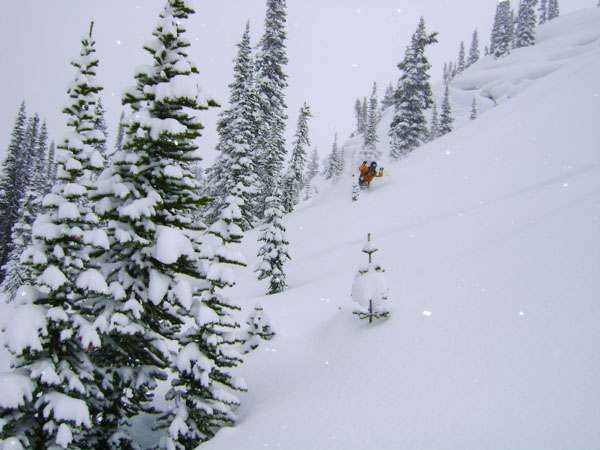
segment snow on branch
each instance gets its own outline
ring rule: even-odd
[[[16,374],[6,373],[0,373],[0,408],[16,409],[24,405],[26,400],[28,401],[32,401],[32,396],[35,384],[32,380],[25,376]]]

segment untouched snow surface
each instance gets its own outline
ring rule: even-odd
[[[464,98],[465,109],[455,104],[458,128],[452,133],[421,148],[399,163],[386,164],[387,177],[375,180],[370,191],[352,204],[350,175],[333,186],[322,184],[318,198],[285,218],[292,260],[285,268],[290,288],[281,295],[261,297],[267,286],[256,282],[250,272],[240,272],[233,296],[248,311],[260,300],[278,334],[246,357],[240,369],[250,389],[243,397],[237,427],[222,431],[202,449],[540,449],[597,448],[600,444],[600,128],[600,7],[563,16],[540,29],[538,47],[522,49],[501,60],[484,59],[455,80],[452,91],[454,103]],[[386,269],[391,317],[371,326],[352,315],[351,289],[353,278],[366,256],[360,251],[369,231],[380,249],[373,258]],[[482,95],[498,86],[510,87],[472,123],[467,120],[473,95],[484,102]],[[244,253],[250,262],[256,254],[255,234],[246,237]],[[359,140],[353,139],[344,145],[348,156]],[[380,142],[387,140],[385,122],[380,129]],[[466,80],[482,80],[473,91]]]
[[[245,309],[238,314],[241,324],[259,300],[278,334],[247,355],[236,373],[245,377],[249,393],[242,394],[237,427],[224,429],[201,449],[491,449],[588,449],[600,446],[600,125],[600,7],[560,17],[539,30],[539,46],[519,50],[503,60],[483,59],[453,82],[452,98],[458,125],[454,132],[417,150],[406,159],[386,166],[386,177],[374,180],[371,190],[352,203],[350,171],[357,167],[356,152],[361,140],[356,138],[344,144],[350,172],[336,184],[321,181],[319,195],[284,218],[292,261],[285,266],[290,288],[282,294],[266,297],[267,282],[257,282],[252,269],[258,248],[257,231],[249,233],[241,246],[250,268],[236,270],[238,283],[228,294]],[[391,317],[371,325],[352,314],[351,290],[354,276],[366,259],[361,250],[369,232],[379,247],[373,259],[386,269]],[[387,154],[388,111],[380,127],[380,148]],[[480,102],[480,117],[471,123],[467,120],[473,95]],[[0,327],[5,325],[10,307],[0,303]],[[0,351],[0,371],[7,370],[8,354]],[[145,429],[141,435],[149,447],[157,442]],[[492,91],[499,106],[485,98]]]

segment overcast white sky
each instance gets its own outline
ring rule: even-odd
[[[397,68],[420,17],[424,16],[428,32],[439,31],[439,42],[428,49],[433,81],[441,79],[443,63],[457,58],[460,41],[464,40],[468,50],[474,28],[478,28],[481,48],[488,43],[497,0],[288,0],[288,86],[286,93],[289,120],[287,134],[290,148],[298,111],[304,100],[310,105],[314,116],[309,124],[312,142],[324,157],[329,152],[335,131],[342,142],[353,130],[355,121],[353,111],[355,99],[370,95],[373,81],[377,81],[381,95],[389,82],[396,83],[399,73]],[[142,49],[143,43],[149,39],[165,0],[4,0],[0,17],[0,58],[2,65],[0,84],[0,155],[4,155],[19,105],[25,98],[28,114],[39,113],[48,123],[51,138],[58,140],[65,132],[65,116],[60,112],[66,100],[66,86],[76,73],[69,62],[80,50],[80,40],[94,19],[94,33],[100,65],[97,78],[105,88],[102,95],[112,145],[121,109],[120,100],[122,89],[133,84],[133,73],[138,65],[151,63],[150,55]],[[265,0],[191,0],[197,11],[186,25],[192,46],[190,52],[200,71],[200,85],[226,108],[229,95],[228,85],[232,79],[233,59],[246,22],[250,20],[253,46],[258,42],[263,31]],[[212,161],[217,137],[214,130],[218,111],[204,113],[205,133],[199,144],[206,163]],[[595,6],[597,0],[561,0],[563,12],[583,4]]]

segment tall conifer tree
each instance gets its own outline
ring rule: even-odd
[[[21,263],[21,257],[24,251],[31,243],[31,231],[34,220],[41,211],[42,199],[46,192],[47,155],[48,151],[47,143],[48,135],[45,121],[41,128],[31,155],[28,171],[28,183],[19,212],[19,219],[12,229],[12,249],[5,267],[6,278],[3,283],[3,288],[8,294],[10,299],[14,299],[17,290],[23,283],[29,283],[31,272],[29,267]]]
[[[230,107],[221,114],[217,127],[219,138],[216,150],[220,152],[213,166],[209,169],[207,179],[208,186],[207,193],[213,200],[204,215],[204,220],[210,224],[217,220],[229,197],[235,188],[243,201],[241,226],[246,231],[256,224],[257,220],[255,213],[257,206],[253,204],[257,184],[255,156],[256,128],[256,113],[259,107],[254,85],[254,65],[251,53],[250,40],[250,30],[248,22],[238,47],[238,51],[234,64],[234,81],[229,85],[230,91]]]
[[[395,90],[392,83],[390,81],[390,83],[386,89],[384,96],[381,103],[381,109],[382,111],[386,109],[395,104]]]
[[[466,64],[466,57],[464,41],[461,41],[457,65],[457,73],[459,74],[463,72],[465,68]]]
[[[378,160],[381,156],[381,152],[377,148],[378,137],[377,134],[377,127],[379,123],[379,111],[377,93],[377,84],[374,82],[369,102],[369,106],[367,118],[367,125],[363,141],[363,158],[369,160]]]
[[[45,194],[47,194],[53,187],[56,181],[57,177],[56,151],[56,147],[54,141],[51,141],[48,152],[48,157],[46,163],[46,183]]]
[[[392,140],[390,156],[394,159],[400,159],[419,146],[427,138],[427,122],[424,116],[424,111],[433,105],[431,86],[429,80],[430,76],[428,72],[431,66],[425,55],[426,46],[437,42],[437,33],[428,34],[425,29],[425,21],[421,18],[417,29],[412,37],[411,42],[406,51],[404,59],[397,67],[401,70],[401,74],[396,95],[396,112],[391,124],[389,134]]]
[[[305,177],[305,182],[301,196],[303,200],[308,200],[318,192],[317,188],[314,185],[313,179],[319,174],[320,170],[320,160],[319,153],[317,147],[314,147],[309,159],[308,166]]]
[[[449,91],[449,85],[446,85],[444,97],[441,106],[440,120],[439,129],[440,136],[449,133],[453,130],[452,123],[454,122],[454,118],[452,116]]]
[[[92,174],[103,166],[102,157],[94,147],[103,137],[94,128],[94,110],[101,87],[95,83],[95,72],[98,62],[94,55],[95,49],[91,31],[82,38],[81,54],[71,62],[78,72],[68,88],[69,101],[63,112],[68,116],[67,123],[69,131],[59,147],[58,162],[58,180],[51,193],[45,197],[45,214],[40,215],[33,225],[33,245],[25,251],[22,259],[30,265],[36,292],[25,299],[18,311],[32,316],[32,335],[37,337],[26,345],[8,347],[15,356],[15,376],[25,376],[35,387],[33,397],[23,399],[21,408],[11,410],[1,410],[0,414],[6,422],[0,437],[15,436],[26,448],[71,447],[96,447],[96,442],[93,436],[97,431],[93,421],[101,412],[97,407],[101,400],[100,379],[96,377],[88,350],[100,346],[101,342],[95,328],[95,311],[90,298],[108,288],[90,255],[107,247],[107,239],[103,231],[95,228],[98,219],[90,208],[88,198]]]
[[[480,55],[479,48],[479,43],[478,32],[476,28],[473,32],[471,44],[467,60],[466,67],[470,66],[479,60]]]
[[[548,18],[548,0],[540,0],[539,13],[539,24],[541,25],[547,22]]]
[[[505,55],[509,53],[512,46],[514,31],[514,26],[513,15],[509,0],[503,0],[498,3],[494,20],[489,51],[497,58]]]
[[[219,359],[209,367],[195,364],[210,356],[196,354],[185,364],[188,339],[181,329],[184,319],[202,331],[199,348],[221,339],[204,328],[204,318],[219,316],[223,305],[204,300],[205,292],[212,292],[217,285],[210,272],[210,261],[214,255],[203,253],[206,243],[202,233],[204,226],[195,219],[195,212],[210,200],[199,193],[199,184],[194,173],[199,157],[195,141],[201,134],[200,112],[218,104],[213,100],[204,98],[194,76],[199,71],[188,55],[190,43],[185,36],[185,21],[194,11],[189,0],[167,0],[153,33],[155,38],[144,46],[153,59],[153,64],[136,73],[136,86],[127,89],[122,97],[127,113],[123,150],[114,155],[111,165],[99,181],[97,211],[108,224],[110,250],[103,255],[110,292],[99,306],[101,316],[105,318],[108,344],[97,353],[102,365],[106,407],[111,413],[106,427],[113,433],[113,440],[127,432],[128,418],[143,412],[158,412],[151,403],[158,381],[167,379],[169,367],[173,370],[177,395],[172,397],[158,424],[165,432],[162,444],[189,447],[211,436],[219,426],[229,423],[229,415],[222,409],[212,410],[214,391],[203,384],[204,380],[216,376],[222,386],[231,385],[227,371],[232,363],[229,358]],[[184,411],[190,404],[176,401],[186,395],[198,408],[183,418]],[[176,344],[176,365],[171,367],[171,345]],[[186,369],[193,363],[193,374]],[[203,396],[204,403],[200,404],[199,395]]]
[[[446,61],[443,66],[443,80],[446,84],[450,82],[451,80],[451,78],[449,69],[449,65]]]
[[[300,198],[300,192],[303,187],[305,182],[304,173],[307,160],[307,153],[306,148],[310,146],[308,127],[308,120],[312,115],[309,107],[305,102],[300,110],[297,123],[296,133],[294,139],[291,158],[288,170],[283,179],[282,205],[286,213],[290,213],[298,203]]]
[[[337,132],[334,136],[334,141],[332,145],[332,149],[329,157],[327,163],[325,170],[325,175],[327,179],[337,180],[343,171],[344,167],[343,155],[338,145]]]
[[[432,107],[432,112],[430,124],[428,137],[428,141],[436,140],[440,135],[440,129],[439,116],[437,104],[434,100]]]
[[[122,112],[121,113],[119,120],[115,142],[115,152],[121,151],[122,149],[124,135],[125,127],[126,126],[124,122],[125,114],[126,113]]]
[[[319,153],[317,147],[314,147],[309,160],[306,175],[306,179],[309,183],[320,171],[320,162]]]
[[[548,20],[551,20],[559,16],[560,14],[559,1],[557,0],[547,0],[549,1],[548,6]]]
[[[283,70],[288,61],[286,53],[286,0],[267,0],[267,8],[265,22],[265,31],[259,43],[256,58],[256,87],[260,105],[260,120],[257,135],[258,153],[257,170],[261,174],[258,200],[257,204],[259,208],[258,215],[262,218],[267,203],[265,198],[273,196],[282,173],[286,153],[285,144],[285,121],[287,117],[285,113],[286,105],[284,95],[284,90],[287,86],[287,75]]]
[[[2,165],[0,176],[0,210],[2,213],[0,216],[0,267],[4,266],[12,249],[11,238],[12,228],[19,218],[19,210],[23,195],[19,188],[20,180],[22,176],[22,163],[27,157],[26,153],[25,136],[27,121],[25,102],[23,101],[20,106],[19,110],[16,117],[5,159]],[[0,282],[4,277],[3,272],[0,272]]]
[[[357,98],[355,105],[356,128],[357,133],[362,135],[365,131],[365,125],[366,127],[365,118],[363,112],[363,108],[362,103],[359,98],[358,100]]]
[[[27,192],[28,186],[34,171],[33,168],[34,164],[35,150],[37,146],[40,132],[40,119],[37,113],[29,119],[24,138],[24,157],[20,164],[19,190],[22,194],[20,199],[23,199]]]
[[[517,20],[515,43],[515,48],[530,46],[535,44],[536,16],[535,7],[538,0],[521,0]]]

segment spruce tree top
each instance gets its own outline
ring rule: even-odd
[[[403,73],[400,79],[401,88],[397,91],[400,96],[400,101],[405,97],[409,97],[418,93],[418,100],[422,102],[422,108],[429,108],[432,103],[432,98],[431,87],[428,81],[430,77],[428,71],[431,66],[424,54],[426,46],[431,44],[437,42],[437,32],[427,34],[423,17],[421,17],[417,28],[411,39],[411,45],[407,48],[404,60],[398,64],[398,67]]]
[[[184,21],[193,11],[188,0],[169,0],[160,15],[159,21],[153,33],[156,38],[143,46],[152,55],[154,65],[140,67],[135,75],[138,84],[124,91],[123,104],[131,108],[131,113],[124,119],[127,129],[122,151],[114,156],[115,170],[123,180],[134,179],[145,192],[146,202],[143,206],[132,191],[125,197],[117,192],[112,192],[129,206],[121,209],[121,217],[126,210],[131,219],[136,220],[141,216],[155,216],[154,221],[161,224],[183,228],[191,226],[193,212],[207,200],[198,194],[199,183],[194,176],[193,167],[200,158],[195,152],[198,148],[194,140],[201,135],[202,126],[197,113],[217,104],[213,99],[204,97],[193,75],[198,73],[197,67],[188,57],[189,41],[182,36],[185,32]]]
[[[286,48],[285,44],[286,36],[285,26],[286,22],[286,0],[267,0],[267,8],[265,22],[265,31],[258,46],[259,48],[256,59],[257,63],[257,70],[259,77],[259,83],[261,83],[263,77],[268,79],[276,83],[280,90],[287,86],[286,80],[287,76],[282,69],[283,65],[287,64]]]
[[[362,252],[367,254],[369,258],[369,264],[373,263],[372,262],[372,256],[375,252],[379,251],[378,250],[371,240],[371,235],[369,232],[368,235],[367,242],[366,242],[363,247]]]
[[[103,89],[96,81],[96,70],[99,64],[98,60],[95,56],[95,42],[92,37],[93,27],[93,21],[90,25],[89,34],[84,36],[81,40],[82,48],[79,56],[72,60],[71,65],[77,68],[77,74],[68,86],[67,93],[71,101],[63,108],[63,113],[68,115],[67,126],[71,128],[59,146],[58,159],[59,165],[58,178],[66,182],[73,182],[82,176],[84,170],[98,171],[104,167],[104,157],[94,148],[99,144],[103,144],[106,139],[104,133],[96,128],[96,117],[95,112],[99,99],[98,94]]]
[[[235,104],[244,100],[244,93],[252,84],[254,76],[254,65],[251,52],[250,37],[250,24],[248,20],[241,41],[237,44],[238,50],[237,56],[234,61],[234,80],[229,86],[231,92],[230,99],[230,104]]]

